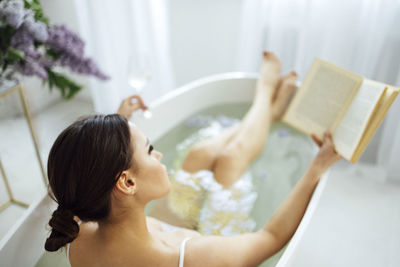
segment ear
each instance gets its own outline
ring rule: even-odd
[[[118,180],[115,187],[120,192],[124,194],[130,195],[134,195],[136,192],[136,187],[137,187],[135,179],[128,171],[123,171]]]

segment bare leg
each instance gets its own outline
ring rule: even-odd
[[[253,160],[258,157],[263,150],[269,130],[272,116],[271,103],[274,93],[279,81],[280,71],[280,63],[277,57],[272,53],[264,53],[260,78],[258,81],[255,95],[253,103],[251,107],[245,116],[240,126],[240,130],[219,153],[214,161],[212,169],[216,180],[225,187],[228,187],[238,180],[247,169]]]
[[[248,165],[262,150],[266,140],[265,138],[269,130],[270,118],[272,113],[270,107],[272,97],[277,96],[276,88],[279,82],[280,65],[279,61],[274,54],[270,53],[264,55],[260,78],[258,81],[253,103],[251,107],[240,124],[234,126],[226,130],[218,136],[206,140],[195,145],[189,152],[184,161],[182,168],[186,171],[193,173],[199,170],[218,170],[218,164],[222,169],[226,167],[221,167],[221,162],[226,161],[222,158],[229,158],[233,155],[226,155],[235,152],[240,153],[244,170],[246,170]],[[250,134],[255,137],[248,141],[243,145],[241,140]],[[249,151],[252,155],[251,159],[242,154]],[[237,147],[244,146],[243,151]],[[223,181],[217,180],[223,184]]]
[[[298,77],[296,73],[296,72],[293,71],[283,77],[282,78],[280,84],[279,89],[275,91],[275,94],[273,98],[272,111],[272,120],[275,121],[279,121],[285,112],[290,101],[296,89],[296,82]]]
[[[189,152],[184,161],[182,168],[186,171],[193,173],[200,170],[210,170],[214,171],[216,180],[225,186],[229,186],[235,182],[243,174],[254,159],[258,157],[263,150],[269,130],[270,121],[278,121],[283,114],[294,91],[297,75],[294,71],[279,79],[280,63],[274,54],[270,53],[264,55],[260,78],[258,82],[253,104],[241,123],[224,131],[219,135],[196,144]],[[272,105],[270,109],[271,101]]]
[[[219,151],[225,147],[233,138],[240,130],[240,123],[225,130],[218,135],[214,137],[205,140],[194,145],[189,151],[184,160],[182,165],[182,169],[190,173],[194,173],[200,170],[212,170],[213,165]]]
[[[283,115],[296,89],[297,74],[293,71],[282,78],[272,96],[273,101],[270,110],[266,111],[271,103],[266,99],[264,94],[271,85],[259,83],[253,104],[244,119],[236,133],[236,134],[218,155],[214,162],[213,169],[216,180],[227,188],[239,179],[247,169],[252,162],[258,157],[263,150],[268,136],[270,123],[272,121],[279,121]],[[270,117],[267,116],[268,112],[270,112]]]
[[[269,57],[275,57],[272,53],[263,55],[264,63],[261,70],[261,74],[257,84],[257,88],[252,107],[241,123],[225,130],[219,135],[200,142],[192,147],[189,151],[183,162],[182,169],[188,172],[193,173],[200,170],[213,170],[217,157],[220,153],[223,150],[240,134],[247,134],[245,133],[241,133],[248,125],[257,112],[263,113],[264,121],[260,121],[260,125],[264,123],[264,131],[268,131],[270,121],[265,119],[270,113],[269,109],[270,103],[268,100],[277,95],[276,89],[277,85],[282,83],[282,81],[277,81],[275,76],[279,76],[279,71],[278,67],[266,62]],[[272,65],[276,69],[274,74],[274,72],[270,74]],[[261,111],[256,106],[260,105],[264,106]],[[265,138],[263,133],[259,134]],[[249,115],[250,113],[254,115]]]

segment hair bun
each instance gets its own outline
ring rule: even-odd
[[[54,211],[52,217],[49,222],[49,225],[53,228],[50,237],[46,240],[45,249],[49,251],[57,251],[60,247],[64,246],[68,243],[72,242],[77,236],[79,232],[79,227],[78,223],[74,219],[74,213],[70,210],[64,210],[59,208]]]

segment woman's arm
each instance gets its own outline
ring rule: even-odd
[[[322,174],[333,164],[338,161],[341,157],[335,152],[330,133],[325,133],[323,142],[313,137],[314,141],[320,146],[320,150],[317,156],[313,160],[304,176],[298,182],[290,194],[281,205],[263,229],[257,232],[231,237],[209,236],[198,238],[193,240],[188,243],[188,251],[191,251],[188,257],[185,261],[190,267],[197,266],[256,266],[280,250],[290,239],[293,235],[301,221],[314,190]]]
[[[318,140],[313,134],[312,137],[313,139],[320,148],[320,151],[311,163],[307,171],[303,177],[297,184],[290,194],[285,200],[263,229],[265,231],[273,235],[278,242],[278,251],[288,242],[295,232],[304,214],[315,188],[324,172],[332,165],[342,158],[337,154],[334,148],[331,135],[329,132],[325,132],[323,141]]]
[[[292,237],[301,221],[315,188],[319,181],[321,176],[325,172],[314,160],[310,165],[304,176],[300,179],[288,197],[287,197],[262,230],[267,232],[274,236],[276,242],[274,251],[279,251]]]

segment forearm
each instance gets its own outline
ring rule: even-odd
[[[276,238],[278,247],[277,250],[279,250],[288,242],[295,232],[305,212],[315,188],[319,181],[321,175],[325,171],[319,168],[312,162],[306,173],[298,182],[295,187],[279,208],[264,227],[264,230],[269,232]]]

